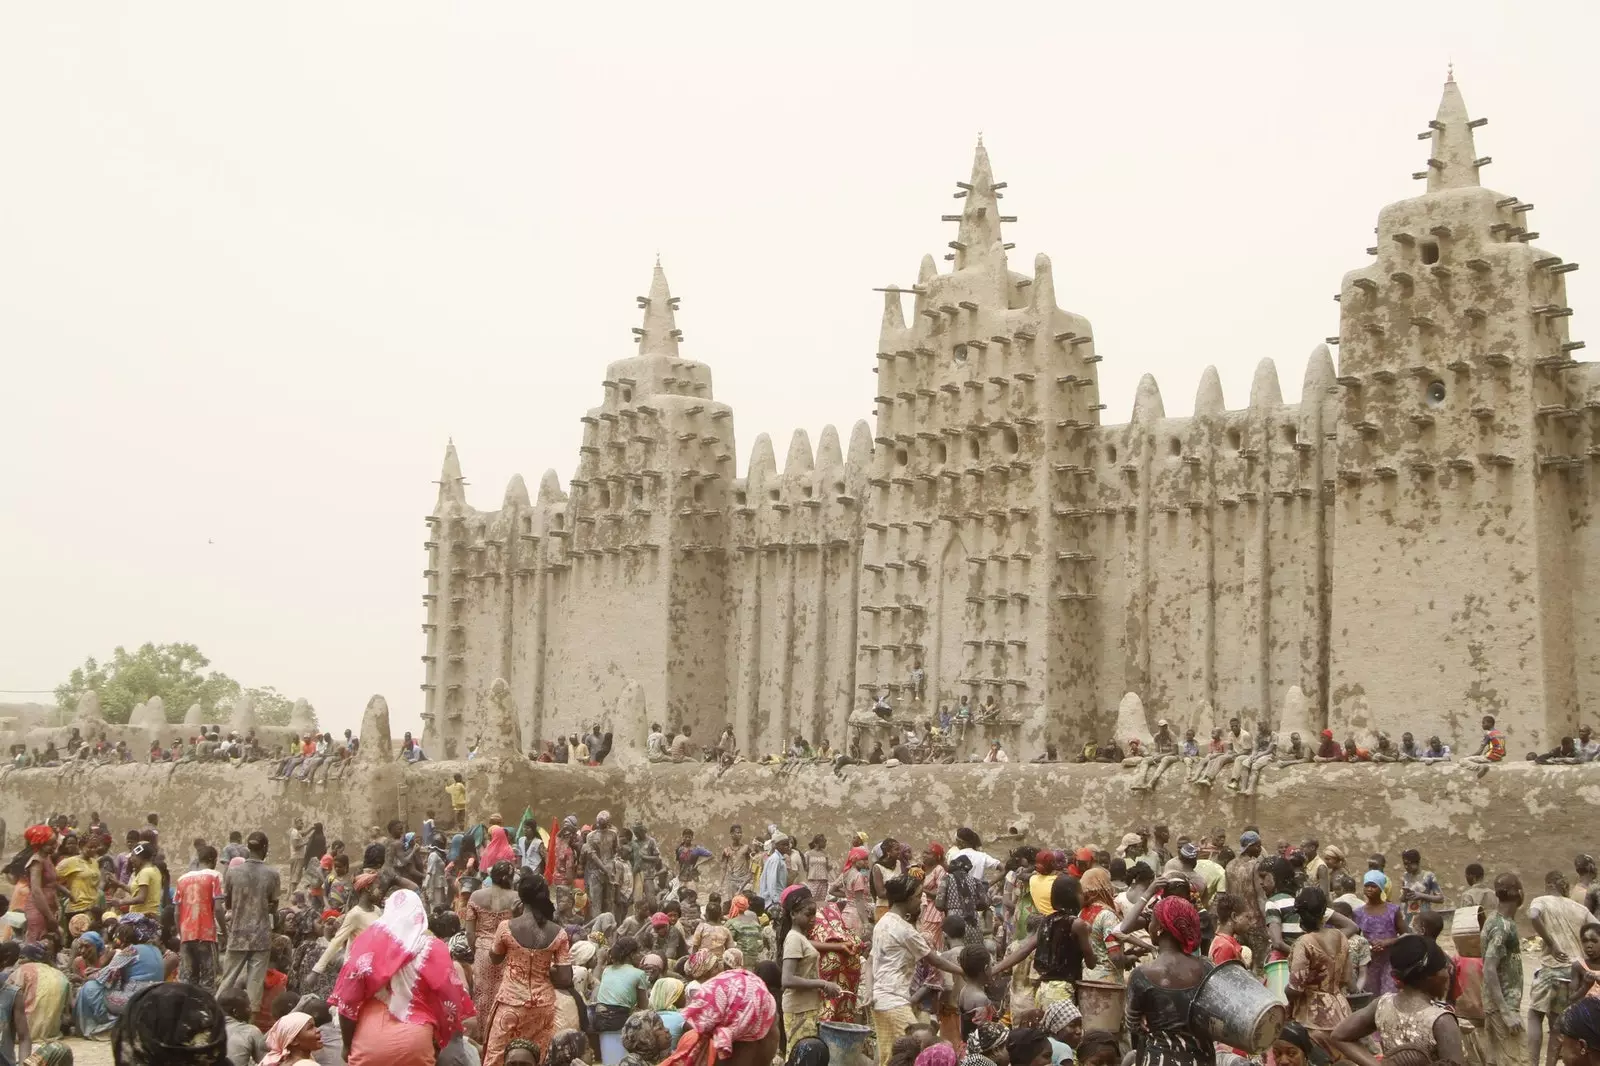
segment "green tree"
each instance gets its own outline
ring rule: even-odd
[[[79,694],[90,689],[96,692],[108,722],[126,724],[135,705],[161,696],[169,722],[181,722],[189,707],[199,702],[207,721],[220,721],[234,698],[246,691],[255,698],[258,721],[268,725],[287,725],[293,702],[270,687],[244,689],[237,681],[220,671],[208,670],[211,661],[192,643],[144,644],[132,653],[119,645],[105,663],[90,657],[54,690],[58,706],[70,712],[75,707]]]

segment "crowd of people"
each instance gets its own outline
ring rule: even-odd
[[[231,832],[226,841],[163,842],[157,813],[126,833],[120,850],[101,815],[56,814],[26,830],[0,914],[0,1062],[70,1063],[63,1035],[114,1041],[119,1062],[368,1064],[710,1066],[731,1058],[737,1066],[828,1066],[828,1036],[870,1038],[878,1066],[1121,1066],[1315,1066],[1343,1058],[1360,1066],[1456,1063],[1600,1066],[1600,886],[1593,857],[1577,855],[1571,875],[1551,870],[1531,901],[1518,874],[1469,865],[1453,900],[1416,849],[1360,857],[1312,839],[1267,844],[1255,828],[1174,836],[1167,826],[1136,827],[1108,842],[1021,843],[991,851],[970,827],[922,847],[858,834],[840,844],[767,825],[747,836],[739,825],[714,849],[685,828],[664,848],[646,826],[619,827],[605,810],[584,825],[572,813],[545,821],[527,809],[513,826],[495,813],[469,826],[466,785],[458,774],[446,789],[451,818],[389,823],[351,844],[296,821],[280,857],[264,832]],[[1288,1021],[1270,1048],[1232,1047],[1190,1019],[1192,1001],[1213,968],[1245,966],[1283,1004]]]

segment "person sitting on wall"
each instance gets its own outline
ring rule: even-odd
[[[1579,728],[1577,749],[1583,762],[1594,762],[1600,755],[1600,742],[1594,739],[1591,727],[1584,725]]]
[[[985,698],[984,704],[978,710],[976,719],[980,722],[991,722],[999,718],[1000,710],[994,696],[991,694]]]
[[[1412,733],[1408,731],[1402,734],[1401,740],[1396,752],[1398,762],[1411,762],[1420,760],[1421,752]]]
[[[1371,761],[1379,763],[1401,762],[1398,749],[1394,746],[1387,733],[1381,732],[1377,735],[1376,747],[1372,752]]]
[[[1281,767],[1311,762],[1311,753],[1298,732],[1291,732],[1287,744],[1276,755],[1275,764]]]
[[[1047,743],[1045,749],[1044,753],[1036,756],[1031,761],[1035,763],[1054,763],[1059,761],[1058,758],[1056,745],[1052,743]]]
[[[1140,775],[1129,787],[1131,791],[1152,791],[1165,771],[1178,760],[1178,749],[1167,719],[1160,719],[1153,739],[1152,750],[1140,760]]]
[[[1121,764],[1124,760],[1123,750],[1114,737],[1101,744],[1096,746],[1094,761],[1100,763]]]
[[[1583,761],[1576,747],[1573,736],[1563,736],[1557,746],[1550,751],[1542,754],[1532,756],[1533,761],[1541,765],[1576,765]]]
[[[1352,737],[1348,737],[1344,744],[1343,753],[1345,762],[1372,762],[1372,755],[1369,750],[1358,746],[1356,740]]]
[[[1344,749],[1335,741],[1332,729],[1323,729],[1320,734],[1320,743],[1312,761],[1318,763],[1344,762],[1345,758]]]
[[[885,753],[881,741],[876,741],[870,754],[867,760],[870,764],[882,764],[885,760]]]
[[[1427,746],[1418,757],[1418,761],[1426,763],[1448,762],[1452,760],[1451,749],[1446,745],[1442,744],[1440,737],[1434,735],[1429,738]]]
[[[970,697],[964,694],[960,699],[955,715],[956,722],[964,726],[972,721],[973,712],[969,701]]]
[[[983,759],[983,763],[1007,763],[1011,760],[1003,747],[1000,740],[996,739],[992,741],[988,750]]]
[[[1506,753],[1504,734],[1496,728],[1496,721],[1493,715],[1485,715],[1482,719],[1483,736],[1478,752],[1463,759],[1464,763],[1485,769],[1504,760]]]

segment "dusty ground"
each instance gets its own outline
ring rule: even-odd
[[[111,1045],[109,1041],[89,1041],[72,1037],[64,1041],[72,1049],[74,1057],[74,1066],[111,1066],[112,1061]]]

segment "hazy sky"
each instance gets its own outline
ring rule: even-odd
[[[1243,406],[1255,362],[1272,356],[1292,400],[1310,348],[1337,329],[1336,293],[1343,271],[1363,265],[1379,207],[1418,192],[1424,130],[1451,59],[1478,130],[1486,184],[1533,202],[1542,247],[1600,269],[1594,42],[1600,35],[1600,4],[1454,2],[1433,4],[769,4],[297,3],[7,4],[0,12],[0,456],[0,689],[50,689],[84,656],[146,641],[193,640],[233,677],[312,699],[329,726],[355,725],[370,693],[385,693],[400,729],[418,722],[425,526],[446,437],[455,437],[476,506],[496,508],[510,475],[574,470],[583,409],[599,401],[605,363],[624,356],[657,251],[681,300],[686,354],[713,367],[717,397],[734,405],[740,473],[760,431],[782,456],[791,431],[870,417],[880,284],[911,282],[924,252],[942,253],[954,227],[940,222],[980,129],[1008,195],[1015,265],[1051,253],[1059,302],[1093,321],[1109,421],[1125,421],[1140,374],[1156,373],[1169,415],[1189,412],[1202,367],[1217,364],[1230,406]],[[1581,316],[1593,270],[1568,278]]]

